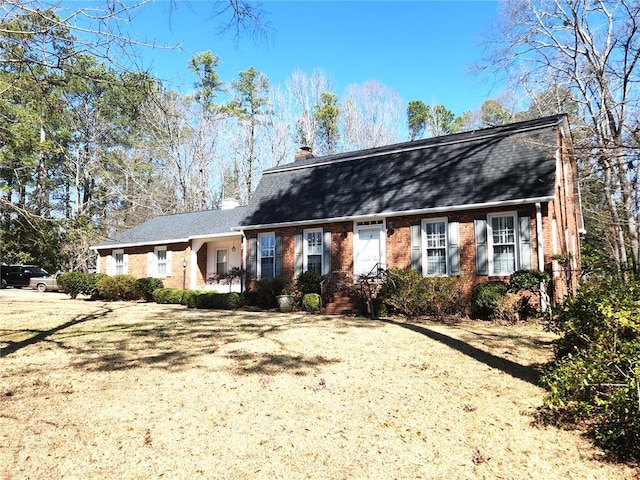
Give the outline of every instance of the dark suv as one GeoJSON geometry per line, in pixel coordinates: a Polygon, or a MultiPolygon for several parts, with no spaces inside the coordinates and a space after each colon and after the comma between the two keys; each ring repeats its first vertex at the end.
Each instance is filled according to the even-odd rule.
{"type": "Polygon", "coordinates": [[[45,277],[49,275],[46,271],[39,267],[31,265],[0,265],[0,288],[5,288],[8,286],[12,286],[17,288],[28,287],[31,277],[45,277]]]}

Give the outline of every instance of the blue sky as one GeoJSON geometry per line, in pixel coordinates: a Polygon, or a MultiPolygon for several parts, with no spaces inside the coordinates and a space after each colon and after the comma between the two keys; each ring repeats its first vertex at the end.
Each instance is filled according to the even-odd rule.
{"type": "Polygon", "coordinates": [[[262,5],[273,31],[268,40],[256,43],[250,36],[243,37],[236,46],[232,35],[218,36],[220,20],[212,16],[213,6],[211,2],[178,0],[172,3],[161,1],[145,6],[130,24],[130,35],[171,45],[182,44],[182,49],[174,51],[144,50],[143,62],[154,74],[169,81],[168,86],[183,91],[191,89],[194,79],[186,67],[193,53],[209,50],[220,57],[219,76],[226,82],[236,79],[239,72],[252,66],[266,75],[272,84],[281,84],[298,68],[310,75],[314,68],[321,68],[334,79],[336,93],[340,96],[349,84],[360,84],[375,79],[399,93],[404,101],[421,100],[429,104],[442,104],[458,115],[479,108],[483,101],[498,95],[502,87],[489,79],[482,81],[469,73],[470,65],[482,56],[481,38],[498,15],[499,5],[498,1],[410,1],[402,2],[380,1],[265,1],[262,5]]]}

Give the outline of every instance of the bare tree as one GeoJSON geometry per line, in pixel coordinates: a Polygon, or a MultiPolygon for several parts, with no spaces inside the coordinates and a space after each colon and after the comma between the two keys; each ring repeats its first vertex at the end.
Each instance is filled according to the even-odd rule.
{"type": "MultiPolygon", "coordinates": [[[[11,23],[13,19],[29,15],[39,16],[44,24],[50,25],[47,30],[42,30],[41,35],[54,35],[55,29],[68,29],[69,34],[75,38],[76,52],[103,60],[118,71],[140,71],[137,52],[141,48],[176,49],[180,46],[163,44],[154,39],[143,41],[133,38],[126,27],[135,22],[135,16],[154,0],[104,0],[96,2],[66,2],[58,0],[1,0],[0,5],[0,15],[3,19],[4,26],[0,30],[0,35],[6,35],[14,39],[16,50],[15,61],[36,64],[49,69],[59,69],[70,59],[64,55],[50,56],[45,60],[33,46],[26,35],[20,39],[20,24],[11,23]]],[[[256,39],[266,39],[271,31],[269,23],[264,20],[264,13],[258,4],[244,0],[212,1],[212,16],[217,18],[219,28],[217,33],[222,34],[232,31],[237,42],[243,33],[248,33],[256,39]]],[[[173,10],[177,0],[170,0],[168,9],[173,10]]],[[[169,14],[167,21],[169,26],[172,18],[169,14]]],[[[57,39],[52,36],[52,42],[57,39]]]]}
{"type": "Polygon", "coordinates": [[[555,86],[571,91],[579,106],[580,115],[586,120],[584,127],[587,131],[579,135],[589,141],[577,146],[580,156],[593,163],[593,172],[600,180],[609,215],[614,248],[613,255],[620,271],[629,270],[637,274],[640,261],[638,209],[634,194],[637,190],[638,166],[633,133],[638,128],[640,35],[639,2],[632,0],[508,0],[504,4],[499,23],[488,43],[493,47],[487,63],[489,68],[507,73],[515,87],[525,85],[530,92],[541,92],[555,86]]]}
{"type": "Polygon", "coordinates": [[[343,101],[343,124],[344,146],[345,150],[354,150],[379,146],[397,142],[400,136],[399,130],[403,113],[405,108],[398,93],[375,80],[371,80],[362,85],[351,85],[347,88],[343,101]]]}
{"type": "Polygon", "coordinates": [[[293,109],[295,117],[295,122],[298,138],[298,145],[310,147],[312,150],[316,150],[316,146],[317,125],[314,110],[319,103],[324,92],[333,92],[333,80],[321,69],[315,69],[310,76],[309,76],[301,70],[296,70],[292,74],[285,82],[287,90],[293,102],[293,109]]]}

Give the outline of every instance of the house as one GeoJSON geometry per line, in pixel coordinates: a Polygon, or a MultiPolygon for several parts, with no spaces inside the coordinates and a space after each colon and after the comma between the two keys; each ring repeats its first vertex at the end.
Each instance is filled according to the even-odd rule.
{"type": "Polygon", "coordinates": [[[131,274],[137,277],[154,277],[162,279],[165,287],[182,288],[199,288],[214,289],[222,292],[231,290],[239,292],[242,288],[240,278],[232,283],[220,278],[234,267],[241,267],[242,233],[230,230],[239,223],[246,213],[246,207],[237,206],[237,201],[223,202],[223,209],[159,216],[141,224],[99,244],[91,247],[98,255],[96,271],[111,274],[131,274]]]}
{"type": "Polygon", "coordinates": [[[339,273],[356,279],[380,268],[413,268],[425,275],[459,275],[470,280],[469,285],[492,279],[507,279],[511,273],[521,269],[547,270],[553,275],[551,298],[560,299],[576,290],[580,271],[580,234],[584,231],[575,161],[568,121],[564,114],[473,131],[322,157],[314,157],[308,149],[298,152],[294,162],[265,170],[244,216],[235,230],[243,233],[248,246],[244,260],[250,286],[256,280],[280,276],[294,278],[303,271],[313,270],[327,277],[339,273]]]}
{"type": "Polygon", "coordinates": [[[386,268],[412,268],[426,275],[455,275],[466,279],[467,286],[493,279],[508,279],[511,273],[523,269],[546,270],[552,275],[551,299],[559,300],[577,290],[580,273],[580,235],[584,233],[575,157],[566,115],[559,115],[473,131],[316,158],[308,149],[300,149],[292,163],[265,170],[248,206],[208,211],[159,216],[93,247],[98,254],[97,270],[110,274],[129,273],[139,277],[160,277],[167,287],[208,288],[225,291],[229,285],[218,277],[236,266],[247,272],[246,280],[230,285],[236,291],[252,288],[257,280],[276,277],[294,278],[304,271],[313,270],[327,278],[346,278],[355,285],[359,279],[386,268]]]}

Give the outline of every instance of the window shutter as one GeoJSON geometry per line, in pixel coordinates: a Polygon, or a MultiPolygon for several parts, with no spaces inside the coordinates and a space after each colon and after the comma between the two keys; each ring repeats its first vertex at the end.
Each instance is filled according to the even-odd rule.
{"type": "Polygon", "coordinates": [[[299,274],[303,272],[303,232],[295,232],[294,243],[295,252],[294,265],[294,274],[297,279],[299,274]]]}
{"type": "Polygon", "coordinates": [[[449,274],[456,275],[460,273],[460,263],[459,240],[459,222],[455,221],[448,222],[448,253],[449,267],[450,269],[449,274]]]}
{"type": "Polygon", "coordinates": [[[530,216],[521,216],[518,218],[519,222],[519,233],[520,269],[532,269],[532,256],[531,239],[530,216]]]}
{"type": "Polygon", "coordinates": [[[249,248],[248,271],[249,276],[249,280],[253,280],[257,278],[257,237],[253,237],[248,239],[249,248]]]}
{"type": "Polygon", "coordinates": [[[154,277],[155,275],[154,263],[155,257],[155,253],[153,252],[148,252],[147,255],[147,277],[154,277]]]}
{"type": "Polygon", "coordinates": [[[475,232],[476,254],[476,273],[479,275],[488,275],[487,228],[487,223],[485,218],[479,218],[474,220],[475,232]]]}
{"type": "Polygon", "coordinates": [[[168,277],[172,276],[172,251],[167,249],[166,252],[166,276],[168,277]]]}
{"type": "Polygon", "coordinates": [[[275,277],[282,277],[282,234],[275,234],[275,248],[274,269],[275,267],[274,274],[275,277]]]}
{"type": "Polygon", "coordinates": [[[113,263],[114,263],[113,257],[110,253],[106,258],[105,273],[108,275],[112,275],[114,267],[113,263]]]}
{"type": "Polygon", "coordinates": [[[128,254],[123,254],[123,272],[124,274],[128,274],[128,254]]]}
{"type": "Polygon", "coordinates": [[[422,263],[421,259],[422,255],[421,248],[421,223],[414,223],[410,225],[411,247],[411,268],[422,274],[422,263]]]}
{"type": "Polygon", "coordinates": [[[331,276],[331,250],[332,234],[330,230],[324,230],[323,233],[323,243],[322,276],[331,276]]]}

